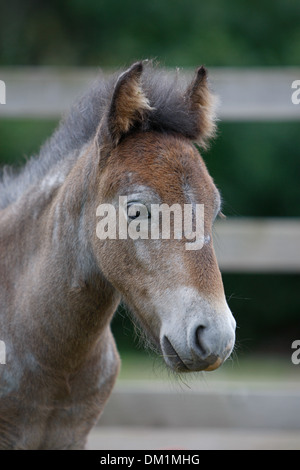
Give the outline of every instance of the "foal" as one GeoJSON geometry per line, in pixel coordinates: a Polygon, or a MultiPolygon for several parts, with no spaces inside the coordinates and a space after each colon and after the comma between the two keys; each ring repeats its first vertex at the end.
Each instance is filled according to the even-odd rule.
{"type": "Polygon", "coordinates": [[[5,344],[6,364],[0,364],[0,449],[79,449],[84,447],[88,433],[95,424],[112,390],[119,368],[119,358],[110,329],[111,319],[122,298],[126,302],[150,340],[163,357],[168,367],[178,372],[214,370],[229,357],[235,342],[235,322],[226,302],[221,278],[212,243],[212,225],[220,209],[220,196],[193,142],[205,147],[214,132],[213,101],[207,85],[206,71],[202,66],[198,69],[192,82],[186,86],[150,66],[136,63],[119,76],[106,82],[102,80],[72,109],[71,113],[41,150],[40,155],[30,160],[19,174],[4,174],[0,188],[0,339],[5,344]],[[204,206],[203,225],[203,241],[201,249],[187,249],[185,239],[176,237],[148,239],[140,237],[98,237],[99,207],[104,204],[115,209],[118,222],[151,224],[151,208],[153,204],[184,207],[190,205],[194,219],[198,205],[204,206]],[[121,195],[126,202],[125,208],[119,204],[121,195]]]}

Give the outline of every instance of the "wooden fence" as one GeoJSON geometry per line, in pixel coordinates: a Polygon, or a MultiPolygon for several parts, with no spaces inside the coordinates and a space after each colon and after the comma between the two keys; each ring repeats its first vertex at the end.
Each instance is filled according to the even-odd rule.
{"type": "MultiPolygon", "coordinates": [[[[300,105],[293,104],[292,97],[296,90],[292,88],[292,84],[298,79],[300,80],[300,68],[287,68],[281,69],[273,68],[259,69],[209,68],[209,75],[212,87],[220,99],[219,114],[221,120],[300,120],[300,105]]],[[[67,110],[76,97],[80,95],[101,75],[106,75],[108,71],[92,68],[78,68],[24,67],[22,68],[0,68],[0,78],[6,85],[6,105],[0,106],[0,117],[13,117],[17,116],[34,117],[57,117],[67,110]]],[[[184,71],[180,72],[189,80],[192,75],[193,71],[184,71]]]]}

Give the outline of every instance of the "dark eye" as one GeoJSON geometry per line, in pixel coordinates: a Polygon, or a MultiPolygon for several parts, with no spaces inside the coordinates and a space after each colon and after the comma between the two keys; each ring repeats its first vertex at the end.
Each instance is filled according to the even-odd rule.
{"type": "Polygon", "coordinates": [[[128,213],[128,217],[132,220],[133,220],[139,217],[140,215],[140,211],[137,210],[135,213],[136,214],[129,215],[128,213]]]}
{"type": "Polygon", "coordinates": [[[150,213],[145,205],[144,205],[140,203],[133,203],[128,205],[127,210],[128,219],[133,220],[137,219],[138,218],[143,219],[150,218],[150,213]]]}

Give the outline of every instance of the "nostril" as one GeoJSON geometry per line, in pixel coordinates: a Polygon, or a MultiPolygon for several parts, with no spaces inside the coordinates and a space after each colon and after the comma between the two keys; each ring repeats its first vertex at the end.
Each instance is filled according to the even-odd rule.
{"type": "Polygon", "coordinates": [[[202,357],[206,357],[208,354],[208,352],[205,347],[204,344],[203,335],[204,337],[204,330],[207,328],[203,325],[201,325],[197,327],[196,332],[196,344],[197,348],[200,353],[202,357]]]}

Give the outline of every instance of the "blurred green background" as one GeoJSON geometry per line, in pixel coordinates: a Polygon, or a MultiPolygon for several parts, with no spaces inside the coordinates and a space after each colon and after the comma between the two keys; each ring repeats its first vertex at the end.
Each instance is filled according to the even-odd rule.
{"type": "MultiPolygon", "coordinates": [[[[0,66],[95,66],[114,68],[129,64],[137,59],[155,58],[165,66],[193,67],[197,65],[235,67],[300,66],[300,0],[253,0],[249,2],[234,0],[212,0],[208,2],[197,0],[109,0],[55,0],[42,2],[35,0],[11,0],[0,4],[0,66]]],[[[227,216],[281,217],[300,217],[299,179],[300,175],[299,134],[299,122],[220,122],[217,138],[204,157],[210,172],[221,191],[224,201],[224,211],[227,216]]],[[[300,281],[300,276],[295,274],[231,274],[224,273],[223,277],[229,305],[238,323],[237,340],[237,355],[241,357],[260,353],[291,357],[291,341],[300,336],[300,281]]],[[[40,146],[57,125],[57,121],[46,119],[0,119],[0,163],[23,164],[24,157],[38,152],[40,146]]],[[[113,328],[121,354],[132,354],[136,349],[132,325],[121,308],[113,321],[113,328]]]]}
{"type": "Polygon", "coordinates": [[[7,2],[1,2],[0,11],[0,65],[96,65],[118,67],[135,59],[155,57],[171,66],[193,66],[202,63],[212,66],[241,66],[300,65],[300,32],[299,27],[300,5],[298,0],[253,0],[249,3],[238,0],[153,0],[149,1],[137,0],[46,0],[42,2],[37,0],[11,0],[7,2]]]}

